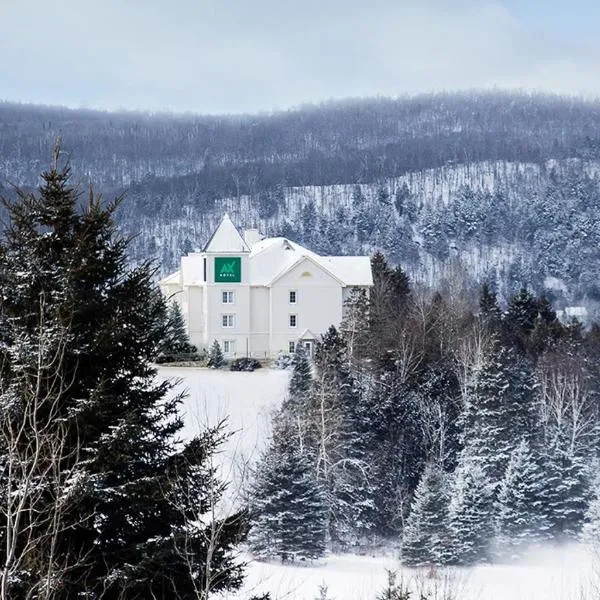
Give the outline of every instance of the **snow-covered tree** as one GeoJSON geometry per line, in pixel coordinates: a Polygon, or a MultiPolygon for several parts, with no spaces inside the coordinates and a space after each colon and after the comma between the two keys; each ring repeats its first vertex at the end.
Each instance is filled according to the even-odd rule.
{"type": "Polygon", "coordinates": [[[600,478],[596,474],[596,479],[592,487],[591,499],[585,515],[583,528],[582,529],[582,540],[591,545],[596,549],[600,549],[600,478]]]}
{"type": "Polygon", "coordinates": [[[255,556],[262,559],[278,558],[283,561],[290,561],[321,558],[326,552],[327,509],[322,488],[316,478],[313,462],[306,453],[301,452],[297,441],[289,428],[276,427],[275,433],[258,463],[250,491],[250,500],[253,522],[249,537],[250,548],[255,556]]]}
{"type": "Polygon", "coordinates": [[[450,492],[451,497],[448,512],[448,529],[450,542],[447,556],[449,563],[467,565],[487,560],[490,556],[491,542],[493,535],[493,508],[494,486],[490,481],[483,468],[478,464],[463,458],[454,473],[450,492]]]}
{"type": "Polygon", "coordinates": [[[225,359],[220,345],[218,341],[215,339],[209,350],[208,365],[215,369],[219,369],[225,365],[225,359]]]}
{"type": "Polygon", "coordinates": [[[542,511],[547,525],[546,534],[552,539],[560,541],[577,539],[581,532],[590,500],[590,481],[588,469],[585,459],[578,456],[574,456],[559,445],[545,449],[540,458],[543,475],[543,486],[541,491],[542,511]]]}
{"type": "Polygon", "coordinates": [[[512,559],[520,557],[529,546],[545,539],[547,527],[542,504],[542,492],[544,473],[539,467],[539,462],[532,453],[528,441],[522,440],[513,453],[498,491],[498,497],[495,508],[495,555],[503,559],[512,559]]]}
{"type": "Polygon", "coordinates": [[[220,434],[210,431],[184,445],[180,442],[179,396],[170,394],[171,384],[157,381],[151,362],[165,333],[164,306],[152,282],[153,270],[146,264],[131,270],[126,265],[127,242],[117,236],[113,217],[118,203],[107,204],[92,194],[81,207],[78,192],[69,186],[69,169],[59,167],[57,150],[53,167],[44,174],[39,193],[19,192],[16,201],[6,203],[11,224],[4,233],[0,250],[0,339],[0,479],[0,594],[3,599],[46,598],[53,600],[115,598],[126,600],[151,597],[198,598],[198,590],[235,588],[241,581],[241,567],[234,561],[233,546],[243,532],[238,515],[216,522],[206,514],[222,489],[209,462],[220,434]],[[217,540],[211,534],[215,529],[221,534],[217,540]]]}
{"type": "Polygon", "coordinates": [[[312,385],[312,370],[310,361],[301,343],[298,343],[293,356],[293,370],[289,385],[289,396],[288,400],[294,408],[303,402],[306,402],[312,385]]]}
{"type": "Polygon", "coordinates": [[[167,314],[167,324],[165,337],[161,349],[162,352],[168,354],[183,354],[195,352],[196,348],[190,342],[181,308],[177,302],[172,302],[169,306],[167,314]]]}
{"type": "Polygon", "coordinates": [[[498,484],[504,475],[511,453],[518,441],[531,435],[535,421],[534,384],[530,367],[526,360],[515,353],[512,349],[496,343],[488,352],[487,356],[474,374],[467,390],[466,405],[462,418],[463,424],[463,443],[470,460],[474,461],[483,468],[492,483],[498,484]]]}
{"type": "Polygon", "coordinates": [[[367,403],[367,397],[362,394],[351,371],[347,345],[337,329],[331,326],[315,349],[315,377],[310,400],[310,424],[309,435],[316,459],[316,467],[319,480],[323,483],[330,512],[330,531],[332,540],[342,546],[352,545],[371,528],[373,507],[369,479],[369,465],[364,452],[365,441],[369,433],[367,403]]]}
{"type": "Polygon", "coordinates": [[[448,534],[448,509],[449,499],[448,478],[438,464],[429,463],[425,468],[421,479],[415,491],[409,515],[403,531],[402,556],[403,562],[410,565],[442,564],[446,561],[449,543],[448,534]]]}

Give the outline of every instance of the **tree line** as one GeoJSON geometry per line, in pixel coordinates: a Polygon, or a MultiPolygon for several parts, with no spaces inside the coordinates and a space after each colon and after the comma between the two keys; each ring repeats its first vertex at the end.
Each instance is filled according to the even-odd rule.
{"type": "Polygon", "coordinates": [[[346,550],[395,543],[406,565],[466,564],[518,558],[533,545],[578,540],[584,530],[597,531],[598,498],[600,326],[585,329],[576,321],[561,323],[548,300],[521,289],[501,308],[490,286],[483,286],[478,301],[446,291],[431,293],[413,286],[400,267],[391,268],[382,254],[373,256],[374,286],[369,297],[360,292],[350,302],[340,331],[332,327],[318,344],[312,367],[300,349],[296,355],[288,395],[274,419],[272,441],[259,461],[249,497],[255,520],[248,541],[257,557],[289,559],[321,557],[327,549],[346,550]]]}

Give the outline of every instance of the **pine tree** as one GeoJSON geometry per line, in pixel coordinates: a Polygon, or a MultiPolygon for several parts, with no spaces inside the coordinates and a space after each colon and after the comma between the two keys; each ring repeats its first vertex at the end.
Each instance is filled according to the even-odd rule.
{"type": "Polygon", "coordinates": [[[403,532],[402,561],[409,565],[439,565],[445,562],[448,549],[448,540],[447,523],[449,496],[448,491],[448,479],[441,468],[437,465],[431,463],[426,466],[421,479],[415,491],[409,515],[403,532]]]}
{"type": "Polygon", "coordinates": [[[290,380],[288,401],[292,407],[297,407],[306,401],[312,385],[312,371],[310,361],[304,349],[301,344],[297,344],[293,358],[293,368],[292,375],[290,380]]]}
{"type": "Polygon", "coordinates": [[[449,508],[448,528],[450,541],[448,556],[448,561],[454,564],[468,565],[489,560],[493,530],[493,505],[494,487],[486,475],[484,470],[478,464],[470,462],[468,458],[463,456],[454,474],[451,489],[451,497],[449,508]]]}
{"type": "Polygon", "coordinates": [[[495,343],[482,365],[475,374],[467,392],[467,406],[462,416],[463,426],[463,444],[471,460],[481,465],[492,482],[499,483],[503,476],[512,451],[520,439],[529,439],[534,430],[535,412],[534,384],[530,366],[526,359],[518,355],[510,348],[495,343]]]}
{"type": "Polygon", "coordinates": [[[402,581],[398,584],[396,581],[397,575],[396,571],[388,570],[388,581],[386,587],[377,595],[376,600],[410,600],[411,596],[411,592],[407,590],[402,581]]]}
{"type": "Polygon", "coordinates": [[[495,538],[496,556],[505,559],[512,559],[519,558],[530,545],[540,542],[545,538],[545,532],[547,528],[543,512],[541,491],[545,474],[539,468],[539,464],[531,452],[528,442],[523,440],[514,451],[508,464],[504,478],[500,484],[496,506],[496,534],[495,538]]]}
{"type": "Polygon", "coordinates": [[[600,479],[597,478],[595,483],[593,486],[593,492],[592,497],[585,515],[584,524],[582,530],[582,540],[591,545],[596,549],[600,549],[600,479]]]}
{"type": "Polygon", "coordinates": [[[161,349],[163,353],[170,354],[186,354],[195,352],[196,349],[190,342],[181,308],[177,302],[172,302],[167,313],[167,325],[165,338],[161,349]]]}
{"type": "Polygon", "coordinates": [[[208,365],[215,369],[219,369],[225,365],[225,361],[224,356],[219,343],[216,339],[212,345],[209,352],[209,356],[208,365]]]}
{"type": "Polygon", "coordinates": [[[492,290],[487,282],[482,285],[479,300],[479,308],[484,319],[493,326],[497,326],[500,322],[501,318],[501,311],[497,299],[496,293],[492,291],[492,290]]]}
{"type": "Polygon", "coordinates": [[[330,512],[330,532],[332,540],[344,547],[358,543],[359,537],[367,534],[372,527],[373,515],[372,489],[369,483],[369,467],[365,453],[365,443],[369,433],[366,397],[361,394],[351,371],[346,341],[332,325],[322,337],[315,350],[315,379],[311,396],[312,446],[315,452],[318,476],[324,487],[330,512]]]}
{"type": "Polygon", "coordinates": [[[221,434],[212,430],[182,446],[177,438],[182,426],[178,411],[180,397],[169,394],[169,382],[157,383],[151,362],[165,333],[164,305],[152,283],[153,271],[147,264],[131,270],[126,267],[126,242],[117,237],[113,217],[118,202],[106,205],[92,194],[80,210],[78,193],[68,185],[70,169],[57,167],[58,159],[44,177],[38,194],[19,192],[17,201],[6,203],[11,221],[0,249],[0,281],[3,291],[0,307],[1,368],[0,461],[2,505],[12,510],[0,512],[0,559],[4,567],[0,581],[4,595],[15,600],[45,596],[53,599],[171,597],[197,599],[199,590],[233,588],[241,583],[241,571],[231,552],[242,531],[240,514],[214,524],[220,536],[213,539],[210,519],[202,520],[221,489],[209,460],[221,434]],[[10,534],[16,545],[6,544],[10,534]]]}
{"type": "Polygon", "coordinates": [[[541,489],[542,510],[546,523],[546,534],[548,538],[558,541],[578,539],[583,526],[590,499],[589,479],[588,470],[584,458],[572,455],[558,443],[554,446],[546,449],[540,456],[540,467],[544,472],[542,491],[541,489]]]}
{"type": "Polygon", "coordinates": [[[260,460],[250,490],[250,499],[253,522],[249,537],[250,548],[256,557],[262,559],[278,558],[284,561],[322,558],[326,550],[327,510],[322,489],[315,477],[314,465],[306,453],[301,452],[297,441],[289,428],[276,427],[275,433],[260,460]]]}

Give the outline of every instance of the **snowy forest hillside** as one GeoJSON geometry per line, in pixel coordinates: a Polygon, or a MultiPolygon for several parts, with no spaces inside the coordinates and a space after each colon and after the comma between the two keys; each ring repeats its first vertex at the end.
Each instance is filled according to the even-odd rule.
{"type": "Polygon", "coordinates": [[[9,183],[33,187],[58,135],[66,152],[72,153],[72,169],[81,182],[91,179],[104,195],[127,194],[118,216],[121,229],[135,237],[130,251],[134,261],[156,256],[164,273],[176,267],[180,255],[203,245],[226,209],[239,227],[258,226],[264,234],[283,234],[322,253],[385,252],[392,262],[401,264],[413,279],[439,284],[448,279],[494,282],[503,301],[526,284],[539,292],[545,285],[556,307],[583,303],[593,307],[598,299],[598,210],[600,150],[600,104],[553,96],[494,92],[426,95],[396,100],[380,99],[328,103],[274,114],[206,117],[187,115],[112,113],[0,103],[0,189],[10,193],[9,183]]]}

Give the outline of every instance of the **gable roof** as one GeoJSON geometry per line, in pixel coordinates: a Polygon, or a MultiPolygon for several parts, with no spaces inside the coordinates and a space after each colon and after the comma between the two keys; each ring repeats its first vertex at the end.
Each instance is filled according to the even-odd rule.
{"type": "Polygon", "coordinates": [[[299,256],[297,260],[286,268],[281,271],[272,279],[270,283],[271,285],[281,278],[294,268],[304,262],[309,262],[319,268],[323,271],[338,283],[342,286],[344,286],[345,282],[341,280],[325,267],[322,263],[311,256],[299,256]]]}
{"type": "Polygon", "coordinates": [[[208,241],[203,250],[205,252],[220,252],[224,253],[233,252],[250,252],[250,249],[226,212],[221,222],[208,241]]]}
{"type": "Polygon", "coordinates": [[[348,257],[323,257],[294,242],[282,237],[265,239],[253,245],[249,259],[251,285],[270,285],[304,259],[309,259],[344,286],[373,286],[370,258],[368,256],[348,257]]]}

